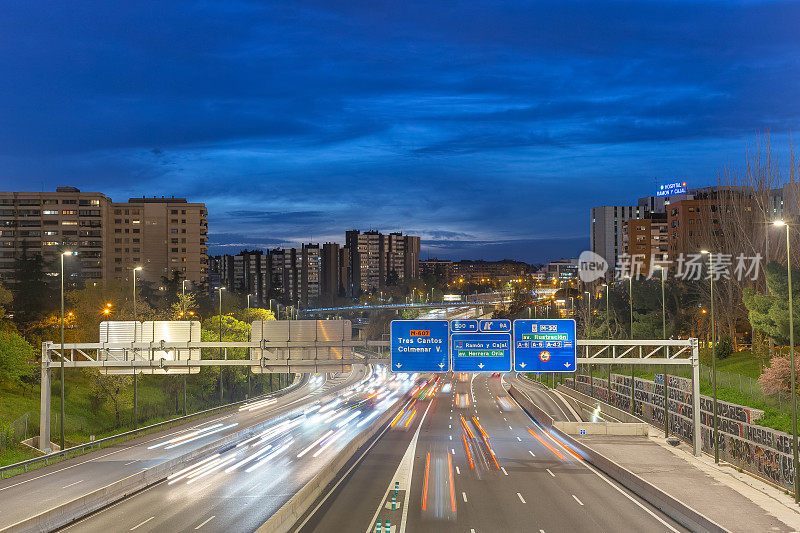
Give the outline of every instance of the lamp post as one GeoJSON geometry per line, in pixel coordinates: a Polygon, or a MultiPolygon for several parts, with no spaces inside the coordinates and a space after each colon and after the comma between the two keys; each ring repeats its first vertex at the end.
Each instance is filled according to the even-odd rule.
{"type": "MultiPolygon", "coordinates": [[[[226,288],[221,286],[218,290],[219,296],[219,314],[218,318],[219,322],[219,342],[222,343],[222,292],[226,288]]],[[[220,401],[220,405],[223,401],[223,390],[222,377],[223,367],[220,367],[219,385],[220,401]]],[[[223,350],[220,345],[220,359],[222,359],[223,350]]]]}
{"type": "Polygon", "coordinates": [[[711,344],[712,372],[713,410],[713,428],[714,450],[715,462],[719,464],[718,416],[717,413],[717,391],[716,368],[716,355],[715,351],[716,339],[716,335],[714,311],[714,279],[713,252],[706,250],[701,250],[701,254],[709,255],[710,302],[711,322],[712,337],[711,344]]]}
{"type": "MultiPolygon", "coordinates": [[[[142,270],[142,266],[138,266],[132,269],[133,293],[133,310],[134,332],[134,341],[138,340],[136,334],[139,328],[137,327],[136,300],[136,272],[142,270]]],[[[134,429],[137,429],[138,425],[138,375],[136,371],[135,365],[133,366],[134,388],[134,429]]],[[[135,363],[136,353],[134,349],[132,363],[135,363]]]]}
{"type": "Polygon", "coordinates": [[[611,336],[610,333],[610,325],[609,302],[609,284],[605,283],[601,286],[605,287],[606,291],[606,313],[607,333],[610,339],[611,336]]]}
{"type": "Polygon", "coordinates": [[[793,291],[791,271],[790,239],[789,226],[786,222],[779,220],[772,223],[776,226],[781,226],[785,227],[787,252],[787,273],[789,330],[790,344],[790,367],[792,418],[793,458],[794,486],[794,492],[795,502],[800,502],[800,461],[798,457],[797,405],[795,391],[795,365],[794,342],[793,313],[793,291]]]}
{"type": "MultiPolygon", "coordinates": [[[[251,373],[248,368],[246,371],[247,377],[247,385],[248,389],[247,397],[249,398],[251,392],[251,388],[250,375],[251,373]]],[[[247,294],[247,316],[249,320],[250,300],[251,294],[247,294]]],[[[251,328],[248,329],[248,342],[252,341],[251,340],[251,328]]],[[[250,349],[248,346],[248,360],[250,357],[250,349]]]]}
{"type": "MultiPolygon", "coordinates": [[[[64,294],[65,287],[64,278],[64,257],[72,255],[73,251],[65,251],[60,254],[60,268],[61,287],[60,306],[61,310],[60,321],[61,330],[60,363],[60,385],[61,389],[60,394],[60,446],[62,451],[65,447],[65,428],[64,424],[65,412],[65,370],[64,364],[65,354],[64,345],[65,341],[64,294]]],[[[44,444],[49,448],[49,443],[44,444]]]]}
{"type": "MultiPolygon", "coordinates": [[[[668,394],[668,374],[667,376],[668,365],[664,364],[664,393],[663,393],[665,424],[665,437],[668,437],[669,427],[669,417],[668,394]]],[[[666,339],[666,325],[665,302],[665,289],[666,267],[661,265],[661,293],[662,315],[662,336],[665,341],[666,339]]],[[[665,345],[665,361],[668,357],[669,353],[668,347],[665,345]]]]}
{"type": "MultiPolygon", "coordinates": [[[[182,292],[181,299],[181,318],[185,320],[187,317],[186,303],[185,296],[185,284],[189,280],[183,279],[181,285],[182,292]]],[[[184,416],[188,415],[187,408],[187,378],[185,373],[183,379],[183,392],[184,400],[183,404],[184,410],[184,416]]]]}

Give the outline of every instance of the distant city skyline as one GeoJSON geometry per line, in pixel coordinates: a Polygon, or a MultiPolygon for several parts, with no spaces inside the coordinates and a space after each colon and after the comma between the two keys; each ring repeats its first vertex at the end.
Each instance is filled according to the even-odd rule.
{"type": "Polygon", "coordinates": [[[695,187],[714,184],[724,166],[744,168],[747,143],[767,131],[784,169],[790,135],[800,122],[799,3],[790,1],[559,1],[524,3],[468,0],[455,7],[447,2],[349,3],[306,0],[255,2],[86,2],[59,4],[34,0],[5,4],[0,44],[0,190],[51,190],[65,184],[123,199],[148,194],[185,197],[208,205],[211,252],[334,240],[351,228],[401,231],[423,237],[423,256],[541,261],[575,254],[588,247],[588,210],[596,205],[617,205],[653,193],[659,184],[685,180],[695,187]]]}

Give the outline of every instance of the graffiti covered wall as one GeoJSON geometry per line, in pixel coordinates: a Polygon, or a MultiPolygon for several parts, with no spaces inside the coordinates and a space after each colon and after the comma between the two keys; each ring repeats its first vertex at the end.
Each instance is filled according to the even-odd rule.
{"type": "MultiPolygon", "coordinates": [[[[778,485],[788,489],[793,489],[792,442],[789,434],[754,424],[765,415],[761,410],[718,400],[719,458],[769,480],[778,485]]],[[[590,385],[589,376],[579,375],[565,380],[566,385],[638,416],[652,425],[664,429],[663,374],[656,374],[654,381],[636,377],[634,381],[634,405],[631,411],[631,375],[611,374],[610,381],[606,378],[593,377],[590,385]]],[[[668,404],[670,433],[690,443],[693,436],[691,379],[670,376],[668,382],[668,404]]],[[[700,396],[701,440],[703,450],[713,454],[713,401],[711,397],[700,396]]]]}

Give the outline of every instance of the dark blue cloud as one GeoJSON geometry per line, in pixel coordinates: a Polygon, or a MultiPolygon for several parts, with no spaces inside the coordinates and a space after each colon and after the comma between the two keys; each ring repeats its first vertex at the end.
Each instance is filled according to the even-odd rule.
{"type": "Polygon", "coordinates": [[[591,205],[630,202],[653,191],[656,181],[684,179],[695,185],[713,184],[721,166],[742,162],[746,138],[768,129],[780,148],[800,120],[800,31],[800,4],[793,1],[651,0],[513,2],[497,0],[451,2],[391,1],[231,1],[45,2],[5,2],[0,20],[0,186],[5,189],[51,189],[63,183],[105,192],[115,198],[157,194],[184,196],[209,204],[212,251],[314,240],[343,240],[343,231],[354,227],[420,232],[433,255],[536,258],[564,255],[586,238],[591,205]]]}

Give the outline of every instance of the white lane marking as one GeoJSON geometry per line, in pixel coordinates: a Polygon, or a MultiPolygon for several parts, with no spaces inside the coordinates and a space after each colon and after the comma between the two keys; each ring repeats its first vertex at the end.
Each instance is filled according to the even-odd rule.
{"type": "Polygon", "coordinates": [[[83,482],[83,480],[79,480],[79,481],[69,484],[63,487],[62,488],[62,489],[66,489],[67,488],[78,484],[83,482]]]}
{"type": "Polygon", "coordinates": [[[508,476],[508,474],[504,467],[501,467],[502,472],[503,470],[504,475],[508,476]]]}
{"type": "Polygon", "coordinates": [[[216,517],[213,515],[193,529],[197,530],[199,529],[216,517]]]}
{"type": "Polygon", "coordinates": [[[509,426],[509,430],[512,430],[512,426],[509,425],[508,428],[509,426]]]}
{"type": "Polygon", "coordinates": [[[503,420],[507,422],[506,416],[505,418],[504,416],[503,420]]]}
{"type": "Polygon", "coordinates": [[[154,516],[151,516],[151,517],[136,525],[131,528],[130,527],[130,531],[136,530],[136,529],[154,519],[154,516]]]}
{"type": "Polygon", "coordinates": [[[137,460],[134,460],[124,464],[123,466],[127,466],[135,462],[137,462],[137,460]]]}
{"type": "Polygon", "coordinates": [[[519,442],[521,442],[521,438],[518,436],[516,437],[519,442]]]}
{"type": "Polygon", "coordinates": [[[471,528],[470,531],[470,533],[476,533],[476,532],[474,528],[471,528]]]}
{"type": "Polygon", "coordinates": [[[548,467],[546,470],[551,476],[551,477],[555,477],[555,475],[548,467]]]}
{"type": "Polygon", "coordinates": [[[451,451],[454,456],[455,453],[454,449],[452,449],[451,447],[451,451]]]}
{"type": "Polygon", "coordinates": [[[584,504],[573,494],[572,496],[579,505],[583,506],[584,504]]]}
{"type": "Polygon", "coordinates": [[[259,484],[261,483],[256,483],[247,490],[248,493],[254,490],[261,485],[259,484]]]}
{"type": "Polygon", "coordinates": [[[517,493],[516,493],[520,501],[524,504],[526,503],[526,502],[522,496],[518,491],[517,493]]]}
{"type": "Polygon", "coordinates": [[[455,469],[456,469],[456,473],[460,475],[460,470],[458,466],[456,466],[455,469]]]}
{"type": "Polygon", "coordinates": [[[452,424],[449,424],[449,429],[452,429],[452,424]]]}
{"type": "Polygon", "coordinates": [[[531,456],[535,457],[535,454],[530,450],[528,451],[531,456]]]}
{"type": "MultiPolygon", "coordinates": [[[[584,461],[578,461],[583,465],[594,473],[612,487],[638,506],[647,513],[671,531],[678,533],[678,530],[672,526],[641,503],[635,499],[629,494],[613,483],[605,476],[588,463],[584,461]]],[[[545,433],[553,443],[565,450],[568,450],[563,444],[545,432],[545,433]]],[[[556,476],[550,472],[553,477],[556,476]]]]}
{"type": "Polygon", "coordinates": [[[462,491],[462,497],[464,502],[467,502],[467,497],[466,493],[462,491]]]}
{"type": "MultiPolygon", "coordinates": [[[[413,475],[413,469],[414,457],[420,432],[424,421],[430,408],[434,402],[429,402],[405,453],[392,479],[394,480],[402,477],[406,483],[403,509],[400,528],[397,533],[405,533],[413,475]]],[[[368,527],[365,533],[372,533],[373,527],[383,507],[379,506],[376,510],[368,527]]],[[[394,487],[392,482],[386,490],[382,503],[388,496],[390,489],[394,487]]],[[[312,516],[316,512],[316,508],[308,517],[312,516]]]]}

